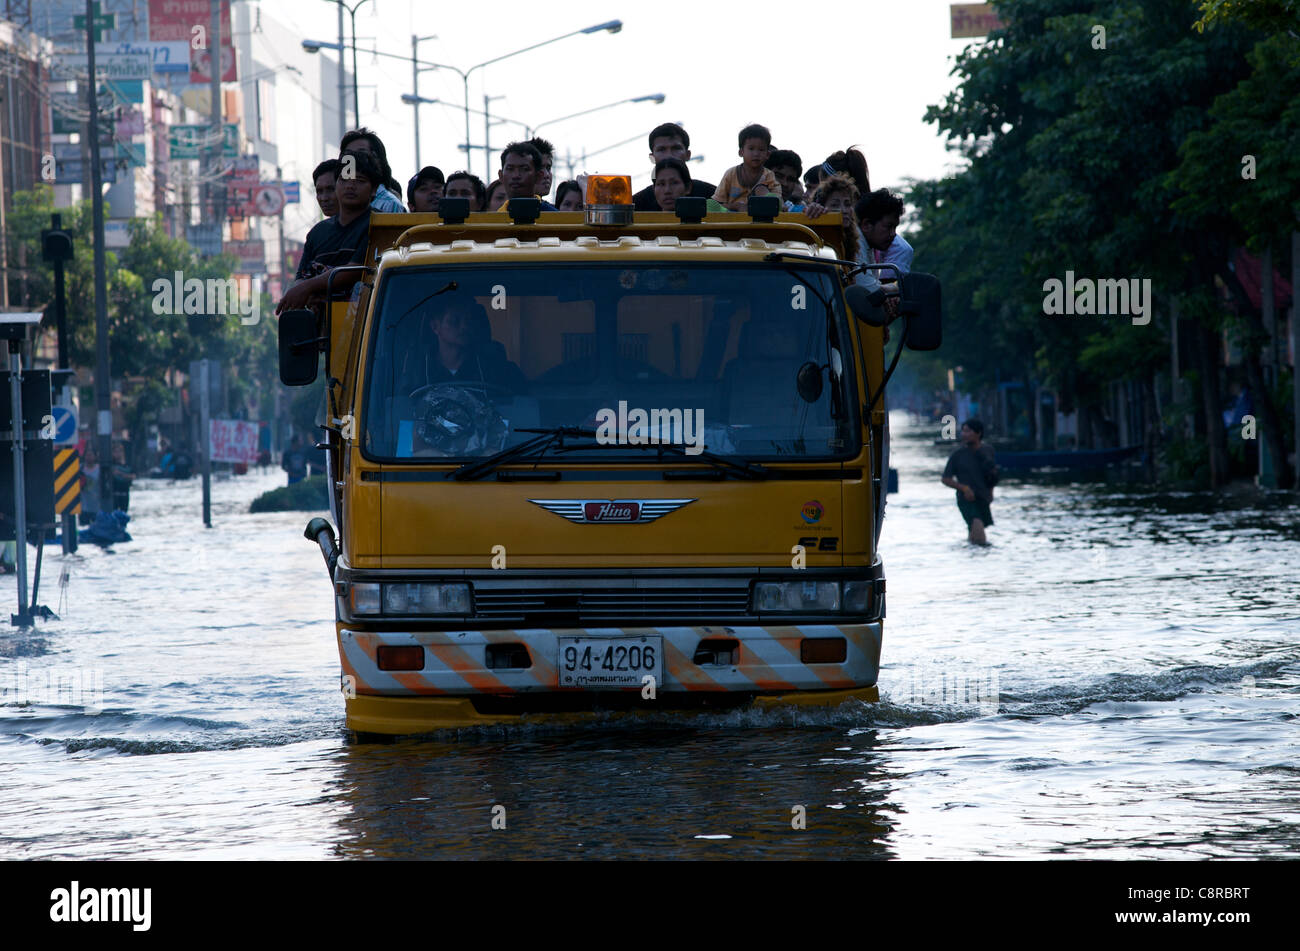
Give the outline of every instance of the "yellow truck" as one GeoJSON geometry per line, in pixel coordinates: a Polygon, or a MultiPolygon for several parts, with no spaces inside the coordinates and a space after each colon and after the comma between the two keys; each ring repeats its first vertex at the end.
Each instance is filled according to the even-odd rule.
{"type": "Polygon", "coordinates": [[[315,382],[324,353],[330,519],[313,518],[305,534],[320,545],[333,584],[347,728],[362,742],[453,727],[606,712],[875,701],[885,603],[884,572],[877,548],[883,516],[888,434],[882,391],[903,347],[934,349],[940,338],[939,281],[922,274],[898,275],[892,289],[854,276],[897,269],[846,261],[841,218],[781,214],[775,198],[754,198],[747,213],[706,214],[702,200],[680,199],[675,213],[632,213],[628,178],[592,179],[583,212],[539,213],[535,200],[513,199],[505,212],[469,214],[466,201],[443,200],[438,214],[373,215],[365,264],[335,269],[323,308],[284,312],[279,326],[282,381],[293,386],[315,382]],[[887,314],[897,316],[895,355],[886,367],[887,314]]]}

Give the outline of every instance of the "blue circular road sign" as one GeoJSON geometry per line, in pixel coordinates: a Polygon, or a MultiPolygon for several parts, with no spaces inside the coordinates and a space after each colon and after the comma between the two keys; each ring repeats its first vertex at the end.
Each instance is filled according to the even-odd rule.
{"type": "Polygon", "coordinates": [[[51,408],[51,414],[54,420],[55,430],[54,442],[58,444],[71,443],[76,441],[78,430],[77,416],[70,408],[57,405],[51,408]]]}

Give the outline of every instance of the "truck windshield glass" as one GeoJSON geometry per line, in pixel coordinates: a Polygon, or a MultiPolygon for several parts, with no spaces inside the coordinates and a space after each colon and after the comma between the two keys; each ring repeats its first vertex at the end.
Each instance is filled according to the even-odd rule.
{"type": "Polygon", "coordinates": [[[648,455],[636,446],[665,443],[683,447],[687,456],[705,451],[758,460],[846,458],[858,451],[851,347],[835,274],[830,268],[800,268],[798,279],[784,267],[730,265],[570,265],[394,269],[381,284],[371,342],[362,423],[364,455],[382,461],[423,459],[474,460],[535,438],[537,428],[574,427],[595,431],[588,453],[570,439],[562,458],[644,462],[648,455]],[[455,289],[429,296],[452,281],[455,289]]]}

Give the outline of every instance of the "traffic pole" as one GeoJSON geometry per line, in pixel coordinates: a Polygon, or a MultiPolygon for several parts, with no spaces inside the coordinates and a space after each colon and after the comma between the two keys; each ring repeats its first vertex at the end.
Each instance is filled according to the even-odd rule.
{"type": "Polygon", "coordinates": [[[11,337],[8,341],[12,437],[12,459],[14,479],[14,491],[15,561],[17,585],[18,613],[11,618],[11,623],[18,626],[31,626],[32,621],[27,602],[27,536],[24,455],[25,448],[24,441],[21,384],[21,339],[15,339],[11,337]]]}
{"type": "Polygon", "coordinates": [[[204,358],[200,363],[200,380],[201,390],[200,397],[199,442],[202,460],[202,513],[205,527],[211,527],[211,496],[210,423],[210,361],[204,358]]]}

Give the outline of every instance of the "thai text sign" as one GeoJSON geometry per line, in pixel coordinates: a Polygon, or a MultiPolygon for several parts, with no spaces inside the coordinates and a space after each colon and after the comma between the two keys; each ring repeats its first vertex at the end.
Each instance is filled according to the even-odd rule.
{"type": "Polygon", "coordinates": [[[1003,25],[991,4],[985,3],[950,4],[951,26],[951,38],[972,38],[985,36],[995,30],[1001,29],[1003,25]]]}
{"type": "MultiPolygon", "coordinates": [[[[169,154],[172,160],[201,158],[209,145],[209,137],[212,133],[212,126],[203,124],[179,124],[168,127],[169,154]]],[[[234,123],[223,124],[222,156],[231,157],[237,155],[239,138],[238,125],[234,123]]]]}
{"type": "Polygon", "coordinates": [[[212,419],[210,423],[210,432],[211,460],[215,462],[255,463],[258,457],[258,424],[246,421],[212,419]]]}

